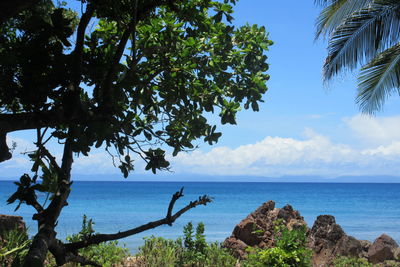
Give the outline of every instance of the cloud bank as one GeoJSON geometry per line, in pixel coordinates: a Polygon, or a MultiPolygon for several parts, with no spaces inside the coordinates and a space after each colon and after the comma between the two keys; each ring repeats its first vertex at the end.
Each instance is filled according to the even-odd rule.
{"type": "Polygon", "coordinates": [[[328,136],[324,136],[309,129],[305,129],[303,140],[298,139],[267,136],[262,140],[253,144],[239,146],[235,148],[223,147],[217,147],[206,153],[201,151],[195,151],[189,154],[181,154],[172,160],[176,168],[180,173],[189,170],[194,173],[199,173],[221,175],[255,175],[275,177],[287,175],[309,175],[328,176],[332,177],[346,175],[398,175],[400,171],[400,117],[380,118],[374,118],[359,115],[344,119],[350,135],[354,135],[364,144],[362,149],[350,144],[333,143],[328,136]]]}
{"type": "MultiPolygon", "coordinates": [[[[400,172],[400,116],[375,118],[358,115],[343,119],[346,126],[346,134],[355,138],[363,145],[333,142],[330,136],[320,134],[311,129],[305,129],[302,139],[267,136],[261,140],[252,144],[241,145],[236,147],[216,147],[208,152],[197,150],[190,153],[181,153],[176,157],[171,157],[172,170],[178,174],[233,175],[250,175],[274,177],[289,175],[308,175],[332,177],[347,175],[389,175],[398,176],[400,172]]],[[[116,174],[120,171],[113,166],[111,157],[106,153],[100,150],[95,150],[87,157],[80,157],[75,160],[73,172],[80,174],[116,174]]],[[[18,145],[12,160],[2,163],[3,176],[13,174],[18,175],[29,170],[30,163],[27,158],[18,153],[33,149],[33,146],[27,140],[12,138],[8,142],[16,141],[18,145]]],[[[135,173],[144,173],[144,163],[139,159],[135,168],[135,173]]]]}

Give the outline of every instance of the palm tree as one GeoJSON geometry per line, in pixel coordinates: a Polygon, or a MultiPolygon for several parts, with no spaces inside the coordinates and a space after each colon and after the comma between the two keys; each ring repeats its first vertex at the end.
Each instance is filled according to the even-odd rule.
{"type": "Polygon", "coordinates": [[[381,109],[385,101],[391,94],[396,93],[400,94],[400,0],[315,0],[316,4],[324,7],[316,21],[316,38],[325,37],[329,38],[328,55],[323,67],[323,75],[324,81],[328,81],[343,71],[353,70],[361,65],[361,69],[358,79],[358,95],[356,101],[364,113],[372,114],[381,109]]]}

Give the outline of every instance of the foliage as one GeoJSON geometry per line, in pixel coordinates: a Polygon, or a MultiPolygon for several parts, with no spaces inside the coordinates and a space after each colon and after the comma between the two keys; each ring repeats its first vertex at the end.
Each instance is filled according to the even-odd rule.
{"type": "Polygon", "coordinates": [[[350,266],[357,267],[372,267],[373,265],[363,258],[356,258],[346,257],[342,256],[335,259],[333,263],[334,267],[346,267],[350,266]]]}
{"type": "Polygon", "coordinates": [[[381,109],[387,97],[394,93],[399,92],[400,84],[400,18],[398,14],[400,10],[400,2],[395,0],[315,0],[324,7],[317,20],[317,37],[325,35],[329,37],[328,55],[324,65],[324,79],[328,80],[344,70],[352,70],[362,65],[361,72],[358,78],[358,95],[357,100],[363,112],[373,113],[381,109]]]}
{"type": "Polygon", "coordinates": [[[170,240],[165,239],[161,237],[153,237],[143,239],[145,240],[144,245],[139,248],[138,258],[140,258],[141,266],[146,267],[158,266],[169,267],[174,267],[180,260],[182,252],[181,242],[170,240]]]}
{"type": "MultiPolygon", "coordinates": [[[[235,0],[190,0],[186,1],[152,0],[99,1],[91,0],[80,1],[81,8],[75,11],[71,2],[43,0],[18,8],[7,17],[2,17],[0,23],[0,162],[9,159],[10,155],[6,140],[6,133],[30,129],[36,131],[35,150],[26,153],[32,162],[31,169],[21,176],[14,194],[8,199],[8,203],[26,204],[35,208],[37,212],[33,217],[38,223],[38,231],[52,231],[55,235],[37,235],[31,246],[50,245],[59,246],[55,251],[77,252],[65,250],[64,244],[56,239],[55,227],[62,209],[66,205],[72,183],[71,172],[74,158],[89,155],[94,148],[103,149],[109,153],[125,178],[134,170],[136,160],[144,160],[145,169],[155,173],[160,170],[169,170],[170,164],[166,158],[168,150],[175,156],[182,151],[189,151],[195,148],[199,139],[211,145],[216,143],[221,135],[214,124],[208,121],[212,114],[218,114],[221,124],[236,124],[236,115],[242,108],[258,111],[262,96],[267,90],[266,82],[269,78],[266,52],[271,43],[264,26],[246,25],[238,27],[232,23],[235,0]],[[62,145],[63,153],[49,149],[50,143],[62,145]],[[48,195],[44,203],[39,203],[37,195],[48,195]]],[[[44,260],[44,249],[31,249],[28,255],[30,265],[44,260]]],[[[58,255],[60,265],[69,257],[58,255]]]]}
{"type": "Polygon", "coordinates": [[[23,231],[19,228],[15,228],[15,229],[1,233],[0,234],[0,261],[3,265],[1,266],[20,266],[22,261],[24,257],[28,251],[29,246],[31,242],[28,238],[27,230],[23,231]]]}
{"type": "Polygon", "coordinates": [[[196,228],[196,232],[194,234],[193,225],[190,221],[184,228],[183,231],[184,237],[176,240],[169,240],[159,237],[146,238],[143,246],[139,248],[138,256],[144,266],[152,267],[153,266],[163,266],[167,267],[172,266],[212,267],[214,266],[225,267],[235,266],[236,260],[226,249],[220,247],[219,243],[207,243],[205,239],[203,223],[199,223],[196,228]]]}
{"type": "Polygon", "coordinates": [[[306,248],[306,227],[302,226],[289,230],[281,221],[277,221],[275,228],[276,237],[275,247],[267,249],[257,249],[250,247],[248,249],[249,254],[247,259],[242,262],[243,267],[261,267],[265,266],[278,267],[306,267],[310,266],[311,250],[306,248]]]}
{"type": "MultiPolygon", "coordinates": [[[[117,241],[107,242],[101,243],[97,245],[93,245],[79,250],[80,255],[92,260],[96,262],[102,266],[107,267],[115,266],[119,264],[122,264],[129,254],[129,250],[126,248],[120,246],[117,241]]],[[[95,234],[95,230],[93,228],[94,223],[91,218],[88,221],[86,215],[84,215],[82,225],[80,232],[67,237],[67,241],[72,242],[76,242],[82,240],[91,235],[95,234]]],[[[52,264],[49,265],[54,265],[55,263],[54,259],[48,254],[48,262],[52,264]]],[[[76,264],[67,264],[71,267],[80,266],[82,265],[76,264]]]]}
{"type": "MultiPolygon", "coordinates": [[[[110,242],[106,242],[84,248],[79,251],[81,255],[98,263],[102,266],[113,266],[117,264],[122,263],[125,258],[129,255],[129,251],[127,248],[123,248],[119,246],[117,241],[112,241],[110,242]]],[[[72,242],[76,242],[82,240],[91,235],[95,234],[93,227],[94,221],[93,223],[92,219],[87,220],[86,215],[83,216],[82,228],[78,234],[74,234],[71,236],[67,237],[67,241],[72,242]]]]}

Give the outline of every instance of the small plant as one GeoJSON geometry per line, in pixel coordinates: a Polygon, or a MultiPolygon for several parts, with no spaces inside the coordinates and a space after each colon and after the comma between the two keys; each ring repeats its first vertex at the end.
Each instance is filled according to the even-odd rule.
{"type": "Polygon", "coordinates": [[[197,226],[195,235],[194,236],[193,225],[190,221],[183,229],[184,237],[184,250],[181,260],[183,264],[188,264],[191,266],[195,266],[197,263],[205,261],[205,250],[208,245],[205,240],[204,231],[204,225],[201,221],[197,226]]]}
{"type": "Polygon", "coordinates": [[[140,261],[142,267],[150,267],[157,266],[168,267],[172,267],[176,266],[176,263],[180,261],[182,254],[181,240],[177,241],[170,240],[159,237],[153,236],[149,238],[145,238],[145,244],[139,248],[138,258],[140,261]]]}
{"type": "Polygon", "coordinates": [[[363,258],[357,258],[347,257],[341,256],[343,257],[339,257],[334,260],[333,265],[335,267],[350,267],[348,266],[355,267],[372,267],[373,265],[363,258]]]}
{"type": "Polygon", "coordinates": [[[16,227],[15,229],[1,233],[0,242],[0,261],[3,265],[1,266],[18,266],[22,265],[22,261],[24,257],[28,251],[31,241],[28,239],[28,235],[26,230],[22,231],[16,227]]]}

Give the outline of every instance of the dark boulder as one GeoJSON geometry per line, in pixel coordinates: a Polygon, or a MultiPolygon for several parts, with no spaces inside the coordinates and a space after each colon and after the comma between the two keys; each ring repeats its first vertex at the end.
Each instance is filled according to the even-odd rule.
{"type": "Polygon", "coordinates": [[[346,235],[340,225],[336,224],[335,218],[330,215],[320,215],[315,222],[308,236],[308,243],[313,252],[312,262],[313,266],[329,266],[338,255],[343,256],[358,257],[362,256],[363,248],[361,242],[353,237],[346,235]]]}
{"type": "Polygon", "coordinates": [[[395,240],[394,240],[389,236],[385,234],[383,234],[375,240],[369,248],[368,253],[368,260],[372,263],[379,263],[388,260],[394,260],[396,255],[394,254],[399,254],[397,250],[399,246],[398,245],[395,240]]]}
{"type": "Polygon", "coordinates": [[[25,231],[26,229],[25,222],[24,222],[22,217],[21,216],[1,215],[0,216],[0,234],[6,231],[9,231],[17,228],[18,230],[25,231]]]}

